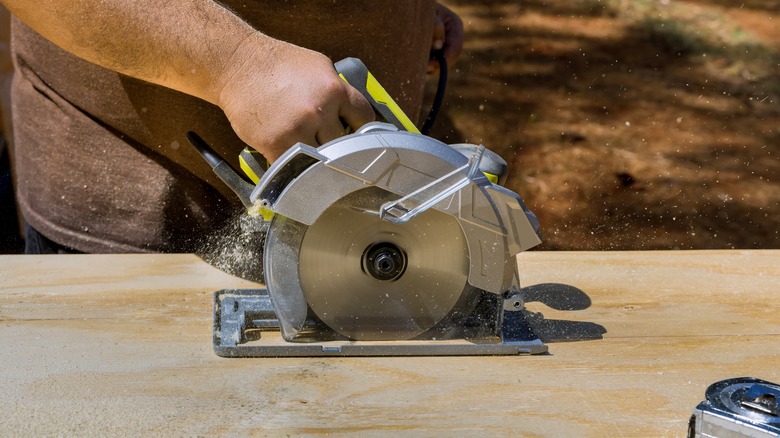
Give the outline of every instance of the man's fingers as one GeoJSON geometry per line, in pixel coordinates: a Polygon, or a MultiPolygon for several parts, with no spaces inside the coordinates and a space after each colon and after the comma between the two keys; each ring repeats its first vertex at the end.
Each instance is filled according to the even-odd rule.
{"type": "Polygon", "coordinates": [[[445,57],[447,60],[448,66],[453,66],[461,53],[464,39],[464,31],[462,21],[458,16],[453,14],[445,23],[446,33],[446,39],[443,48],[445,57]]]}
{"type": "MultiPolygon", "coordinates": [[[[435,14],[435,24],[431,44],[431,50],[440,50],[444,47],[445,43],[446,31],[444,22],[439,14],[435,14]]],[[[426,74],[434,74],[438,72],[439,66],[435,59],[430,58],[426,70],[426,74]]]]}
{"type": "MultiPolygon", "coordinates": [[[[437,3],[435,16],[436,18],[432,44],[432,50],[437,50],[441,49],[447,62],[448,67],[453,67],[462,50],[464,35],[463,23],[459,16],[444,5],[437,3]]],[[[438,65],[431,59],[428,66],[428,73],[433,73],[438,71],[438,65]]]]}
{"type": "Polygon", "coordinates": [[[360,92],[352,86],[346,84],[348,95],[348,102],[341,106],[338,115],[354,131],[358,129],[367,123],[374,121],[376,117],[372,106],[360,92]]]}
{"type": "Polygon", "coordinates": [[[320,126],[316,136],[317,145],[322,145],[330,141],[337,139],[345,134],[345,129],[339,117],[333,117],[320,126]]]}
{"type": "Polygon", "coordinates": [[[436,14],[435,19],[435,24],[433,33],[432,37],[431,48],[434,50],[438,50],[443,48],[445,43],[446,29],[445,24],[442,18],[439,14],[436,14]]]}
{"type": "Polygon", "coordinates": [[[329,113],[320,125],[316,135],[317,144],[321,145],[345,135],[347,126],[353,131],[358,129],[367,123],[375,120],[375,114],[373,109],[370,104],[362,94],[356,89],[348,84],[344,83],[347,93],[347,99],[339,108],[338,113],[329,113]]]}

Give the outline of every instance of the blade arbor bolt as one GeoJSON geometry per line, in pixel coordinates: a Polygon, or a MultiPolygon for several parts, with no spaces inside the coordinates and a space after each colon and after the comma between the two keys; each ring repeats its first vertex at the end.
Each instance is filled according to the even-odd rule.
{"type": "Polygon", "coordinates": [[[362,259],[362,268],[364,272],[378,280],[383,281],[392,281],[401,277],[405,270],[407,262],[405,253],[392,243],[386,242],[380,242],[370,246],[364,251],[362,259]]]}

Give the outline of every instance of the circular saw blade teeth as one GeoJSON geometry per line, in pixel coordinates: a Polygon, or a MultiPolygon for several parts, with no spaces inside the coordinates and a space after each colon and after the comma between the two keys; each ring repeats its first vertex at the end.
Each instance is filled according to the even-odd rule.
{"type": "Polygon", "coordinates": [[[431,328],[448,315],[456,305],[466,287],[469,265],[467,244],[460,226],[454,217],[432,209],[404,224],[394,224],[380,219],[376,213],[382,204],[398,197],[376,187],[370,187],[347,196],[331,206],[304,233],[299,254],[299,269],[301,288],[310,307],[319,318],[336,332],[355,340],[393,340],[413,338],[431,328]]]}

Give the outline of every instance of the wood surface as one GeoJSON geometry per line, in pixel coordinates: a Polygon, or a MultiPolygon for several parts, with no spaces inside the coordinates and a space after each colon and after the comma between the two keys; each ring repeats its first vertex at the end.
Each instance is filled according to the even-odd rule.
{"type": "Polygon", "coordinates": [[[688,418],[709,384],[725,378],[750,376],[780,383],[780,251],[679,251],[671,252],[530,252],[519,255],[521,277],[537,329],[549,343],[549,356],[479,357],[228,359],[216,357],[211,348],[212,292],[217,289],[255,287],[252,283],[227,275],[192,255],[102,255],[0,256],[0,436],[83,435],[228,435],[295,436],[325,434],[364,436],[645,436],[685,436],[688,418]]]}

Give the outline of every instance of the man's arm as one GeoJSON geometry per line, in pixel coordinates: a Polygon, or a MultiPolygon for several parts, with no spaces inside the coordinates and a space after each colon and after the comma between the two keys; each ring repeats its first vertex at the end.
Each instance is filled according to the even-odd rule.
{"type": "Polygon", "coordinates": [[[237,16],[212,0],[169,1],[161,0],[49,0],[37,2],[21,0],[0,0],[15,15],[46,38],[75,55],[99,65],[133,77],[180,91],[201,98],[223,109],[239,137],[273,161],[294,143],[301,141],[313,145],[323,144],[343,134],[342,119],[355,130],[374,118],[373,110],[359,92],[342,81],[335,72],[330,59],[319,53],[271,38],[255,30],[237,16]]]}

